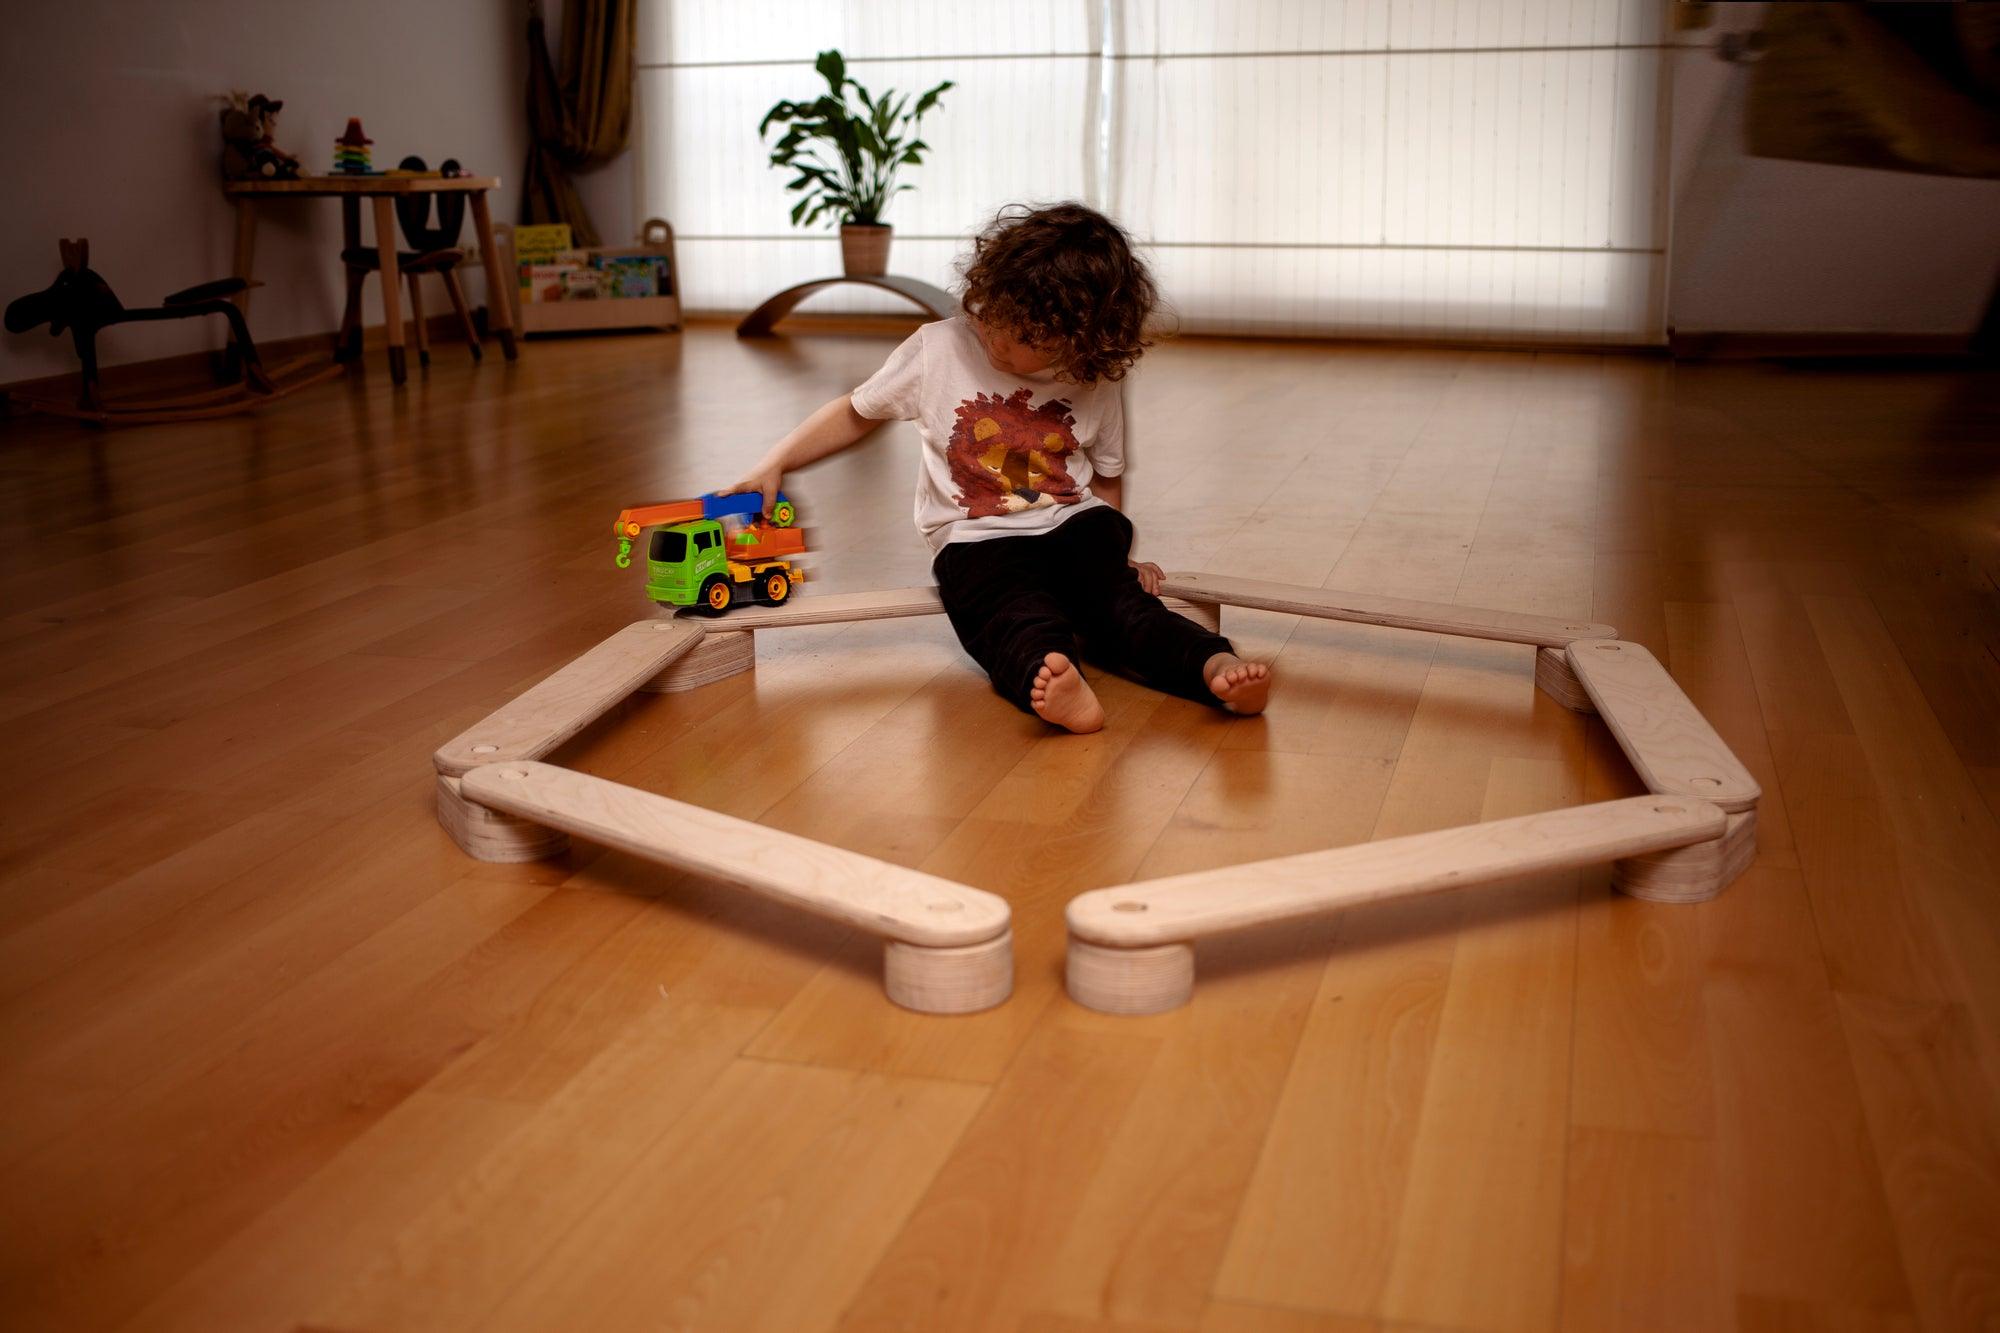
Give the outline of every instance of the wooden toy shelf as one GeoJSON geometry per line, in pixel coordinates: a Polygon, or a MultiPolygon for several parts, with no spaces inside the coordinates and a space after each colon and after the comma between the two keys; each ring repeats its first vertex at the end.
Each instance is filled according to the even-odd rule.
{"type": "MultiPolygon", "coordinates": [[[[589,247],[587,252],[594,257],[612,258],[654,255],[665,259],[663,281],[669,292],[653,297],[604,297],[546,302],[521,301],[518,281],[504,282],[516,329],[524,334],[547,332],[580,332],[649,327],[677,333],[682,327],[679,274],[670,224],[655,218],[646,222],[637,245],[589,247]]],[[[495,247],[501,263],[499,273],[518,274],[511,225],[495,226],[495,247]]]]}

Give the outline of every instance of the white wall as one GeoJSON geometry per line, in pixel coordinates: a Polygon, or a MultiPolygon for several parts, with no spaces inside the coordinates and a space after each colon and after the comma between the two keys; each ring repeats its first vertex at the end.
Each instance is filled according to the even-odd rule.
{"type": "MultiPolygon", "coordinates": [[[[378,168],[413,152],[435,165],[447,156],[506,182],[492,202],[496,221],[514,218],[525,151],[525,6],[508,0],[339,0],[37,0],[8,6],[0,60],[0,109],[7,199],[0,211],[0,301],[43,288],[59,271],[58,237],[88,237],[92,264],[127,305],[151,305],[172,290],[229,274],[233,215],[219,188],[217,115],[223,94],[234,87],[284,100],[276,141],[315,172],[331,167],[332,142],[350,115],[362,118],[378,168]]],[[[338,203],[328,200],[284,200],[261,205],[250,328],[260,341],[331,330],[339,323],[343,294],[338,203]]],[[[100,337],[100,354],[110,364],[220,346],[219,320],[118,327],[100,337]]],[[[0,336],[0,383],[75,369],[70,341],[41,332],[0,336]]],[[[467,279],[474,303],[484,299],[481,274],[467,279]]],[[[427,293],[427,307],[448,311],[441,290],[427,293]]],[[[371,281],[369,320],[381,320],[371,281]]]]}
{"type": "MultiPolygon", "coordinates": [[[[1750,72],[1701,49],[1677,53],[1672,111],[1674,155],[1673,227],[1669,245],[1668,316],[1676,332],[1963,334],[1975,327],[2000,270],[2000,183],[1751,157],[1743,152],[1742,117],[1750,72]]],[[[1707,44],[1720,32],[1759,26],[1763,4],[1717,5],[1718,27],[1682,37],[1707,44]]]]}

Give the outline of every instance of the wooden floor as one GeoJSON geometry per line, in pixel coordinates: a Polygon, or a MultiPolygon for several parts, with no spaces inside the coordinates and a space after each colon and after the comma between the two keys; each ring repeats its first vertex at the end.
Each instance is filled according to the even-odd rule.
{"type": "MultiPolygon", "coordinates": [[[[1614,899],[1601,869],[1409,903],[1203,946],[1194,1004],[1154,1019],[1093,1015],[1061,994],[1062,905],[1086,888],[1629,794],[1637,785],[1605,731],[1536,694],[1530,649],[1231,610],[1224,629],[1282,676],[1267,717],[1239,720],[1104,679],[1110,726],[1088,739],[1052,735],[992,697],[937,618],[791,630],[768,638],[759,670],[689,695],[641,697],[558,752],[562,763],[1004,893],[1017,918],[1018,993],[978,1017],[922,1018],[884,1002],[874,942],[588,846],[550,865],[475,865],[433,823],[430,750],[509,696],[648,609],[637,573],[612,567],[616,511],[729,483],[783,428],[878,365],[888,340],[824,335],[750,345],[704,327],[685,335],[533,343],[516,366],[442,347],[430,374],[393,393],[379,367],[241,420],[94,434],[39,420],[0,424],[0,718],[8,753],[0,842],[0,1324],[9,1329],[372,1330],[621,1329],[1313,1333],[1367,1329],[1961,1330],[2000,1321],[2000,379],[1950,372],[1670,366],[1660,360],[1190,341],[1157,350],[1140,374],[1132,499],[1144,555],[1170,566],[1610,621],[1657,652],[1764,785],[1759,860],[1727,895],[1701,907],[1614,899]]],[[[910,515],[914,435],[903,425],[796,482],[823,556],[812,592],[927,581],[910,515]]]]}

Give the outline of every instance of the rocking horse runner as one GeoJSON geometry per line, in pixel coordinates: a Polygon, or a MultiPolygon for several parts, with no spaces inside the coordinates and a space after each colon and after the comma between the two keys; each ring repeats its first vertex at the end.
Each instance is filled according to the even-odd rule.
{"type": "MultiPolygon", "coordinates": [[[[340,367],[328,365],[282,382],[263,367],[242,313],[229,298],[254,285],[241,278],[220,279],[168,295],[158,307],[125,308],[105,280],[88,266],[88,240],[59,241],[64,269],[47,289],[15,299],[5,310],[5,328],[20,334],[47,323],[52,337],[69,330],[81,363],[82,380],[74,405],[31,394],[13,393],[12,400],[34,408],[102,423],[117,421],[162,421],[219,415],[269,401],[338,373],[340,367]],[[95,338],[101,329],[124,323],[182,319],[217,314],[229,322],[232,352],[243,373],[241,383],[220,389],[166,398],[129,398],[107,403],[100,390],[95,338]]],[[[291,372],[301,362],[282,368],[291,372]]]]}

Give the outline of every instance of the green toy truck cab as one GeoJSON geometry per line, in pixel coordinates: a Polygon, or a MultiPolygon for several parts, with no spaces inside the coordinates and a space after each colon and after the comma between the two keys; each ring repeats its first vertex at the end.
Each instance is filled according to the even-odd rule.
{"type": "Polygon", "coordinates": [[[721,613],[746,595],[766,604],[777,605],[788,598],[797,575],[793,566],[783,559],[761,558],[768,543],[746,539],[741,547],[732,551],[728,532],[718,520],[704,519],[655,529],[648,547],[647,594],[658,602],[679,606],[699,606],[712,613],[721,613]]]}

